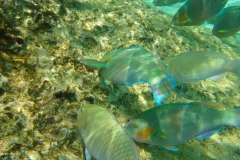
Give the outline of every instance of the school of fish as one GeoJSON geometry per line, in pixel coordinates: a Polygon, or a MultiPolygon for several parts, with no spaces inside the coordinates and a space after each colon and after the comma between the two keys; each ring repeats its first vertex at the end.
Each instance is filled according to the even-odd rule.
{"type": "MultiPolygon", "coordinates": [[[[85,158],[89,160],[93,157],[98,160],[136,160],[140,159],[140,154],[137,146],[133,141],[154,145],[158,145],[170,151],[179,151],[177,145],[194,138],[201,139],[207,138],[216,133],[225,125],[240,127],[240,108],[226,109],[221,103],[205,102],[182,102],[163,104],[162,103],[169,95],[172,90],[177,86],[177,82],[184,83],[195,83],[207,79],[216,81],[230,72],[234,74],[240,78],[240,59],[232,59],[224,53],[211,51],[190,51],[179,54],[164,61],[156,54],[140,46],[131,46],[126,48],[122,48],[106,53],[99,61],[91,58],[82,58],[79,62],[87,67],[91,67],[98,70],[99,76],[103,79],[105,84],[111,87],[113,92],[113,84],[131,86],[146,83],[150,85],[152,89],[154,99],[157,106],[134,116],[122,127],[116,117],[108,110],[97,105],[89,104],[80,107],[78,111],[77,126],[85,145],[85,158]]],[[[158,6],[166,6],[178,3],[183,3],[182,7],[177,11],[172,20],[173,25],[184,26],[200,25],[206,22],[214,25],[212,35],[222,38],[230,36],[235,36],[240,29],[240,6],[232,6],[224,8],[229,0],[153,0],[153,5],[158,6]]]]}

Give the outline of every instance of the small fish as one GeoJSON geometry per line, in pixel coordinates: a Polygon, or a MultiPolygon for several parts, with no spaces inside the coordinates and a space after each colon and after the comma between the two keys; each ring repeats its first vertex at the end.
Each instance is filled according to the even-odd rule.
{"type": "Polygon", "coordinates": [[[106,109],[96,105],[85,105],[78,110],[77,125],[81,133],[82,138],[85,144],[85,155],[87,160],[91,160],[92,156],[98,160],[126,160],[124,159],[133,160],[139,160],[140,154],[139,156],[139,151],[136,145],[118,121],[111,112],[106,109]]]}
{"type": "Polygon", "coordinates": [[[188,103],[183,102],[181,103],[176,103],[161,105],[161,107],[155,107],[141,113],[130,120],[124,127],[129,134],[135,141],[155,145],[159,145],[169,150],[173,151],[177,151],[179,150],[176,145],[187,141],[193,138],[203,139],[208,137],[214,134],[221,129],[222,125],[229,125],[239,127],[240,125],[240,108],[229,109],[225,109],[223,105],[215,103],[194,102],[188,103]]]}
{"type": "Polygon", "coordinates": [[[177,12],[174,16],[172,20],[172,23],[175,25],[184,26],[199,25],[203,24],[206,20],[215,15],[219,13],[226,4],[228,0],[188,0],[188,1],[184,3],[184,4],[177,12]]]}
{"type": "Polygon", "coordinates": [[[215,24],[220,17],[229,11],[230,11],[234,9],[239,9],[240,7],[240,6],[231,6],[229,7],[223,8],[221,12],[220,12],[216,15],[208,19],[207,22],[210,24],[215,24]]]}
{"type": "Polygon", "coordinates": [[[185,2],[187,0],[153,0],[153,5],[156,6],[167,6],[182,2],[185,2]]]}
{"type": "Polygon", "coordinates": [[[239,32],[240,30],[240,6],[236,7],[235,7],[228,11],[220,15],[215,24],[212,31],[212,35],[219,37],[217,38],[222,38],[230,36],[236,36],[237,32],[239,32]]]}
{"type": "Polygon", "coordinates": [[[197,82],[204,79],[217,80],[225,76],[226,72],[231,72],[235,74],[239,77],[240,77],[240,59],[233,60],[229,60],[229,59],[225,54],[218,52],[193,51],[189,51],[189,52],[182,53],[164,62],[168,65],[167,72],[178,82],[197,82]]]}
{"type": "Polygon", "coordinates": [[[156,55],[139,46],[135,46],[133,47],[123,48],[105,54],[99,61],[91,59],[81,59],[80,62],[87,66],[92,67],[98,69],[98,70],[106,85],[111,85],[112,83],[117,84],[124,84],[128,86],[133,86],[131,85],[138,84],[149,83],[152,87],[154,99],[157,104],[161,104],[163,100],[167,98],[170,93],[170,91],[174,89],[176,85],[176,81],[162,70],[166,70],[166,67],[162,60],[156,55]]]}

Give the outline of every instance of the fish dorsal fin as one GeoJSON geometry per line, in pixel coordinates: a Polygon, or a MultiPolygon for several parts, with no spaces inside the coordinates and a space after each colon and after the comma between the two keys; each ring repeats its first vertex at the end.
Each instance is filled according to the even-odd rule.
{"type": "Polygon", "coordinates": [[[108,68],[109,67],[109,63],[108,62],[104,62],[88,58],[84,58],[80,60],[81,63],[89,67],[90,67],[100,70],[98,69],[104,68],[108,68]]]}
{"type": "Polygon", "coordinates": [[[195,104],[198,106],[204,106],[218,110],[226,110],[225,106],[222,104],[214,102],[196,102],[195,104]]]}

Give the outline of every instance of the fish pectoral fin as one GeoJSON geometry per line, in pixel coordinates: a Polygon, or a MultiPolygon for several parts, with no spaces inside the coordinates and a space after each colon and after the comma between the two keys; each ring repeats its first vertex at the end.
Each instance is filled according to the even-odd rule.
{"type": "Polygon", "coordinates": [[[224,33],[228,32],[228,30],[218,30],[219,33],[224,33]]]}
{"type": "Polygon", "coordinates": [[[225,73],[222,74],[208,78],[209,80],[216,81],[222,78],[227,74],[225,73]]]}
{"type": "Polygon", "coordinates": [[[187,19],[181,21],[182,24],[184,24],[192,21],[190,20],[192,19],[187,18],[187,19]]]}
{"type": "Polygon", "coordinates": [[[110,87],[111,91],[114,91],[113,86],[113,84],[110,80],[106,80],[105,78],[104,83],[104,84],[110,87]]]}
{"type": "Polygon", "coordinates": [[[180,149],[175,146],[169,144],[167,145],[161,146],[164,148],[170,151],[174,151],[175,152],[180,151],[178,150],[180,149]]]}
{"type": "Polygon", "coordinates": [[[109,62],[102,62],[97,60],[86,58],[82,58],[84,59],[80,59],[80,63],[81,63],[89,67],[90,67],[100,70],[98,69],[104,68],[108,68],[109,66],[109,62]]]}
{"type": "Polygon", "coordinates": [[[102,57],[101,62],[107,62],[112,59],[110,58],[112,57],[105,57],[107,58],[103,58],[102,57]]]}
{"type": "Polygon", "coordinates": [[[220,127],[220,128],[208,131],[197,136],[196,138],[200,140],[207,138],[218,132],[222,127],[220,127]]]}
{"type": "Polygon", "coordinates": [[[155,130],[155,133],[153,135],[158,138],[162,139],[166,139],[168,137],[162,132],[156,132],[155,130]]]}
{"type": "Polygon", "coordinates": [[[92,156],[87,149],[86,147],[85,149],[85,159],[87,160],[91,160],[92,158],[92,156]]]}

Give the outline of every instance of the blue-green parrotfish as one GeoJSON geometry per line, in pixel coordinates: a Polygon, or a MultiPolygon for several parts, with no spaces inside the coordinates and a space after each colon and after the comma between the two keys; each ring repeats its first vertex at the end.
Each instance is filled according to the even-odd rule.
{"type": "Polygon", "coordinates": [[[105,54],[99,61],[91,59],[81,59],[80,62],[87,66],[92,67],[98,69],[99,73],[104,80],[106,85],[117,84],[124,84],[127,86],[131,86],[135,84],[139,84],[148,83],[151,85],[154,99],[157,104],[161,104],[163,100],[167,98],[170,93],[170,91],[174,89],[176,85],[176,81],[169,75],[162,71],[166,71],[166,66],[161,59],[157,55],[153,53],[148,51],[142,47],[138,46],[134,46],[132,47],[124,48],[113,51],[105,54]]]}
{"type": "Polygon", "coordinates": [[[203,24],[206,20],[215,15],[219,13],[226,4],[228,0],[187,0],[189,1],[185,2],[183,6],[177,11],[172,20],[173,25],[186,26],[199,25],[203,24]]]}
{"type": "Polygon", "coordinates": [[[240,8],[240,6],[231,6],[224,8],[221,10],[222,11],[217,14],[218,15],[213,16],[206,21],[210,24],[215,24],[220,17],[227,12],[233,10],[233,9],[237,9],[240,8]]]}
{"type": "Polygon", "coordinates": [[[167,73],[168,73],[178,82],[187,82],[185,83],[192,82],[197,82],[204,79],[217,80],[223,77],[227,72],[231,72],[235,74],[240,77],[240,59],[232,60],[229,59],[228,56],[220,52],[202,51],[188,51],[190,52],[181,53],[178,55],[164,62],[168,65],[167,69],[167,73]]]}
{"type": "Polygon", "coordinates": [[[126,123],[124,127],[131,137],[136,141],[149,144],[159,145],[169,150],[174,151],[180,150],[176,147],[177,144],[185,142],[193,138],[204,139],[202,138],[207,138],[217,132],[224,125],[229,125],[239,127],[240,125],[240,108],[229,109],[225,109],[222,104],[212,103],[195,102],[187,103],[179,103],[165,104],[160,107],[155,107],[146,111],[145,111],[134,117],[127,123],[126,123]]]}
{"type": "Polygon", "coordinates": [[[222,38],[232,36],[236,36],[237,32],[239,32],[240,30],[240,6],[236,7],[236,6],[226,11],[218,17],[216,22],[212,30],[212,35],[219,37],[217,38],[222,38]]]}
{"type": "Polygon", "coordinates": [[[139,156],[139,151],[133,140],[132,140],[128,134],[120,124],[119,122],[110,111],[97,105],[86,105],[81,107],[78,111],[77,126],[80,130],[81,136],[85,144],[85,156],[87,160],[91,160],[92,155],[96,160],[139,160],[140,154],[139,156]]]}
{"type": "Polygon", "coordinates": [[[153,5],[158,6],[167,6],[172,5],[178,3],[184,2],[187,0],[153,0],[153,5]]]}

